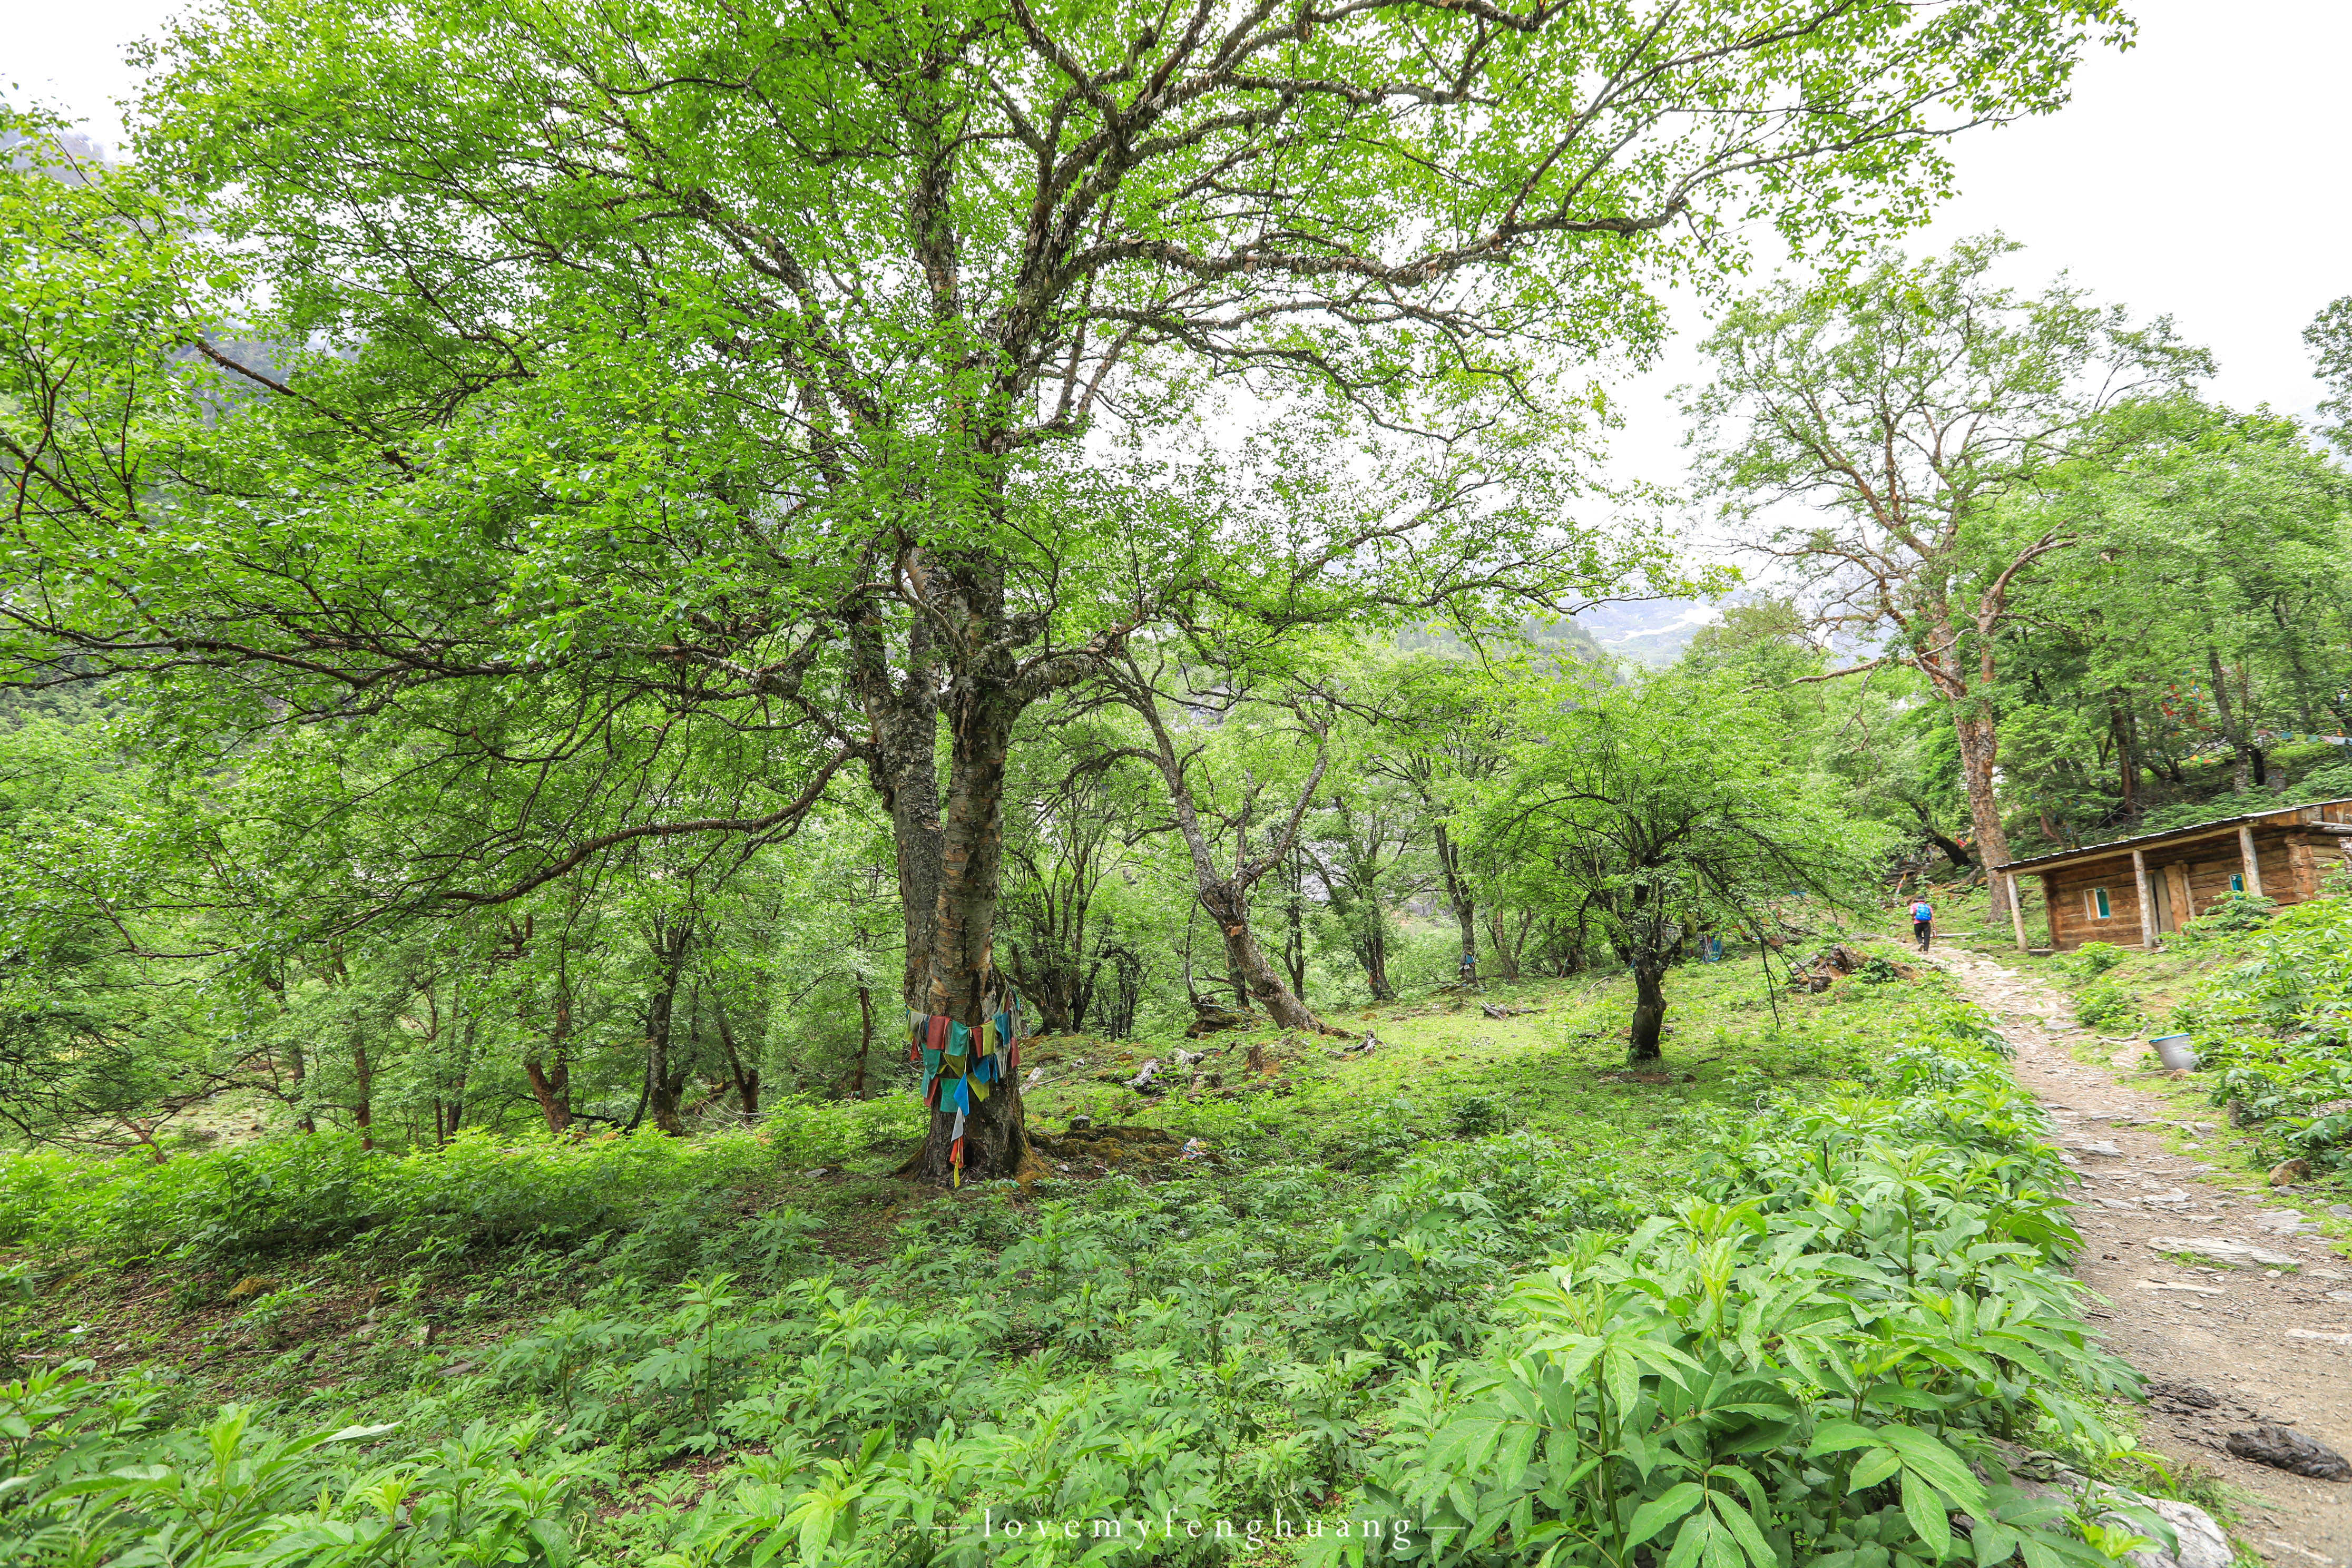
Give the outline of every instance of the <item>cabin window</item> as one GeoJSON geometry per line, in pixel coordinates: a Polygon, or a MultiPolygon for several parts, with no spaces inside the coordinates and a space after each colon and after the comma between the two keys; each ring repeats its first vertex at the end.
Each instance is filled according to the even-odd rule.
{"type": "Polygon", "coordinates": [[[2108,889],[2099,888],[2086,890],[2085,897],[2086,912],[2090,919],[2103,921],[2112,918],[2108,889]]]}
{"type": "Polygon", "coordinates": [[[2242,893],[2245,890],[2244,886],[2244,878],[2242,873],[2232,873],[2230,877],[2230,889],[2234,893],[2242,893]]]}

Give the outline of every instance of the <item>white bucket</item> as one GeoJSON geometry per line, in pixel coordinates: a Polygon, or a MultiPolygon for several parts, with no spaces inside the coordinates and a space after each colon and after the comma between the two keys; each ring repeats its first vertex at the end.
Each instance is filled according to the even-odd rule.
{"type": "Polygon", "coordinates": [[[2191,1036],[2183,1033],[2156,1037],[2149,1041],[2165,1068],[2171,1070],[2189,1070],[2198,1067],[2199,1057],[2189,1046],[2191,1036]]]}

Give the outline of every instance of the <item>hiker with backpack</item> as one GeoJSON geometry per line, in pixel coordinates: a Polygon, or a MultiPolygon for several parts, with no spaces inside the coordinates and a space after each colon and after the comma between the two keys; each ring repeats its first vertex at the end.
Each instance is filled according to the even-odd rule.
{"type": "Polygon", "coordinates": [[[1916,938],[1919,950],[1924,952],[1930,949],[1933,911],[1931,904],[1923,897],[1914,901],[1910,910],[1916,938]]]}

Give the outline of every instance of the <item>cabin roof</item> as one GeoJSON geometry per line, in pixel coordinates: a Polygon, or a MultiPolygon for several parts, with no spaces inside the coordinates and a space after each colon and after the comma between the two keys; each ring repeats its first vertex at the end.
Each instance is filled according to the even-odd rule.
{"type": "Polygon", "coordinates": [[[2167,847],[2211,837],[2232,837],[2242,827],[2281,829],[2320,823],[2326,807],[2352,805],[2352,795],[2308,805],[2284,806],[2227,818],[1996,865],[1991,869],[2000,873],[2044,872],[2106,858],[2128,857],[2133,851],[2167,847]]]}

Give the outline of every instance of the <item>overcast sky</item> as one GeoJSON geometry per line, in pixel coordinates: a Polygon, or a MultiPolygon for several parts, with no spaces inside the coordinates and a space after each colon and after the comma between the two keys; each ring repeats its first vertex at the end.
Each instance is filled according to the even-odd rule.
{"type": "MultiPolygon", "coordinates": [[[[2210,392],[2234,405],[2306,415],[2322,395],[2300,332],[2327,301],[2352,292],[2352,94],[2344,87],[2343,62],[2352,56],[2352,5],[2343,0],[2126,0],[2141,25],[2137,47],[2090,58],[2076,74],[2073,102],[2055,115],[1963,134],[1951,144],[1960,188],[1930,228],[1905,242],[1915,254],[1997,228],[2026,247],[2007,263],[2010,282],[2036,288],[2062,270],[2101,300],[2123,302],[2140,317],[2169,312],[2189,340],[2212,348],[2220,368],[2210,392]]],[[[1695,310],[1676,321],[1683,334],[1659,368],[1622,389],[1628,426],[1615,441],[1622,472],[1671,483],[1682,469],[1681,422],[1671,388],[1701,378],[1705,366],[1692,346],[1706,326],[1695,310]]]]}
{"type": "MultiPolygon", "coordinates": [[[[2103,300],[2120,300],[2142,314],[2171,312],[2189,338],[2212,347],[2221,364],[2214,395],[2233,404],[2305,413],[2321,396],[2298,334],[2325,302],[2352,290],[2352,176],[2347,176],[2352,100],[2343,83],[2344,60],[2352,57],[2352,5],[2343,0],[2138,0],[2139,46],[2091,58],[2078,75],[2074,103],[2054,117],[1964,135],[1955,145],[1961,191],[1915,248],[1998,227],[2028,247],[2012,261],[2014,280],[2032,285],[2063,268],[2103,300]]],[[[132,88],[121,49],[182,5],[164,0],[16,1],[0,80],[86,115],[102,139],[120,137],[114,103],[132,88]]],[[[1672,388],[1701,369],[1688,346],[1704,324],[1692,313],[1666,363],[1622,389],[1628,424],[1618,442],[1621,472],[1671,483],[1683,467],[1672,388]]]]}

